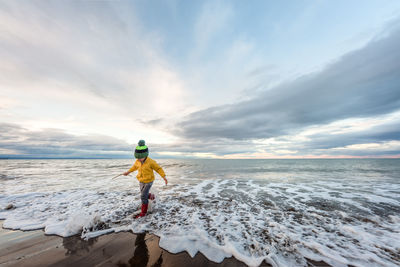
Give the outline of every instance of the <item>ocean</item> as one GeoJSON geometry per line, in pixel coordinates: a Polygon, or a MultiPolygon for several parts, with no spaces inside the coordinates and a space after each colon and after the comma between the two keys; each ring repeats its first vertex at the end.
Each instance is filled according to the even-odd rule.
{"type": "Polygon", "coordinates": [[[210,261],[221,262],[224,258],[233,256],[251,266],[258,266],[264,261],[274,266],[307,266],[307,259],[325,262],[333,266],[400,266],[400,159],[353,159],[243,160],[169,159],[156,159],[167,173],[168,185],[157,175],[151,191],[156,194],[156,200],[152,202],[149,215],[139,220],[132,219],[132,214],[140,208],[139,186],[134,173],[112,181],[112,177],[129,169],[134,161],[123,159],[40,159],[34,160],[0,160],[0,218],[5,228],[25,230],[44,229],[46,234],[54,234],[65,237],[78,234],[87,239],[112,232],[131,231],[135,233],[148,232],[160,237],[160,246],[174,254],[185,250],[192,256],[201,251],[210,261]]]}

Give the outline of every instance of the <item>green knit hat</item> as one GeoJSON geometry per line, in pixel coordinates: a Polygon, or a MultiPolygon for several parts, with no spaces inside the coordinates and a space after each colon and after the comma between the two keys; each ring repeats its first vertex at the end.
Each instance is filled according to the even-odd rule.
{"type": "Polygon", "coordinates": [[[135,149],[135,153],[134,154],[135,158],[139,158],[138,159],[142,158],[146,158],[149,154],[148,148],[145,144],[145,141],[143,140],[139,140],[138,145],[135,149]]]}

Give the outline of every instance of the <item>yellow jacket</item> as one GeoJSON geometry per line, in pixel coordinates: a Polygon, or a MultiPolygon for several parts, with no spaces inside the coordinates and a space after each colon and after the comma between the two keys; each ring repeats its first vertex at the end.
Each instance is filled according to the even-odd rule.
{"type": "Polygon", "coordinates": [[[132,172],[138,170],[137,178],[140,182],[144,183],[148,183],[153,182],[155,178],[153,170],[155,170],[160,176],[164,177],[166,176],[162,168],[155,161],[148,157],[147,157],[143,164],[138,160],[136,160],[134,164],[129,170],[129,172],[132,172]]]}

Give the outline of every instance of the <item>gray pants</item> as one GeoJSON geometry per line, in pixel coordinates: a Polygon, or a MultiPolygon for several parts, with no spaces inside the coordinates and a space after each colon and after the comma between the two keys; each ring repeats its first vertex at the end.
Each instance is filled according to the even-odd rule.
{"type": "Polygon", "coordinates": [[[154,182],[146,183],[140,183],[141,198],[142,204],[148,204],[148,198],[150,189],[153,183],[154,182]]]}

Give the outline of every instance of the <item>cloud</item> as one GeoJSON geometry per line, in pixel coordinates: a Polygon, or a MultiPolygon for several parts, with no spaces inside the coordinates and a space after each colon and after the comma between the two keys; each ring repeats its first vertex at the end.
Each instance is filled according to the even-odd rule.
{"type": "Polygon", "coordinates": [[[307,147],[313,149],[328,149],[368,143],[383,142],[389,142],[393,140],[400,140],[400,134],[398,130],[400,126],[400,121],[396,121],[385,125],[380,125],[371,129],[348,133],[338,134],[318,134],[307,136],[311,140],[307,143],[307,147]]]}
{"type": "Polygon", "coordinates": [[[364,156],[377,156],[400,155],[400,150],[398,146],[391,146],[400,140],[400,135],[398,131],[400,124],[400,111],[392,114],[372,118],[354,119],[348,119],[324,125],[314,126],[308,127],[303,130],[292,135],[283,135],[271,138],[254,140],[252,147],[255,147],[259,151],[279,156],[298,157],[311,156],[318,157],[337,156],[341,157],[346,156],[351,156],[355,157],[364,156]],[[372,146],[376,149],[360,149],[363,147],[369,147],[372,146]],[[285,153],[286,150],[290,151],[285,153]]]}
{"type": "Polygon", "coordinates": [[[368,154],[375,153],[389,153],[391,152],[397,154],[400,152],[400,141],[388,141],[390,142],[374,143],[355,144],[342,147],[334,148],[334,150],[341,151],[359,151],[368,155],[368,154]]]}
{"type": "Polygon", "coordinates": [[[113,137],[101,135],[88,135],[78,136],[69,134],[57,129],[46,129],[39,131],[30,131],[16,124],[0,123],[0,147],[1,157],[10,158],[20,157],[37,158],[46,158],[50,157],[63,158],[79,157],[84,158],[126,158],[132,156],[132,146],[124,141],[113,137]]]}
{"type": "Polygon", "coordinates": [[[185,100],[186,94],[184,81],[163,50],[161,34],[143,26],[142,21],[138,21],[136,4],[131,2],[87,1],[83,2],[65,1],[48,3],[37,1],[28,2],[23,5],[11,1],[0,5],[0,73],[0,122],[16,123],[28,129],[58,128],[70,133],[82,135],[94,132],[116,137],[129,141],[138,140],[144,136],[158,140],[167,140],[171,137],[149,125],[143,125],[140,120],[153,120],[157,118],[171,118],[186,111],[188,104],[185,100]]]}
{"type": "Polygon", "coordinates": [[[206,140],[213,138],[224,138],[238,140],[268,138],[291,134],[311,125],[321,125],[348,118],[369,117],[390,113],[400,109],[400,49],[400,32],[398,28],[389,35],[371,42],[363,48],[345,55],[336,62],[329,65],[322,71],[304,76],[293,81],[282,84],[271,89],[255,95],[248,100],[228,105],[218,106],[198,111],[189,115],[181,122],[176,125],[175,133],[184,138],[206,140]]]}
{"type": "Polygon", "coordinates": [[[0,42],[0,81],[3,93],[15,96],[30,94],[52,94],[56,91],[66,91],[86,95],[90,94],[95,98],[102,98],[112,106],[117,106],[128,112],[134,112],[141,116],[148,116],[146,108],[160,114],[176,112],[176,109],[184,108],[184,83],[178,73],[167,61],[161,47],[161,38],[156,34],[143,28],[135,16],[136,11],[131,3],[119,3],[91,1],[85,2],[59,2],[47,3],[35,1],[22,6],[13,2],[3,3],[0,8],[1,31],[0,42]],[[176,105],[168,105],[172,100],[176,101],[176,105]]]}
{"type": "MultiPolygon", "coordinates": [[[[157,139],[158,144],[153,144],[150,149],[154,155],[167,155],[220,157],[257,156],[262,157],[316,155],[364,155],[388,153],[398,153],[396,140],[400,139],[398,131],[400,124],[397,117],[369,127],[361,126],[387,114],[393,114],[400,109],[400,31],[395,26],[361,49],[347,54],[321,71],[279,84],[285,77],[278,63],[266,56],[264,45],[257,42],[256,31],[244,31],[239,29],[241,11],[225,1],[206,1],[186,26],[193,35],[188,37],[188,52],[182,54],[180,59],[172,58],[165,47],[163,37],[168,38],[169,34],[145,29],[136,16],[135,4],[128,2],[32,2],[20,5],[11,1],[0,5],[0,86],[0,113],[3,122],[17,122],[20,124],[0,124],[0,154],[14,155],[53,157],[123,157],[131,153],[131,146],[124,140],[157,139]],[[198,106],[209,107],[182,117],[190,110],[197,110],[198,106]],[[87,134],[100,131],[103,135],[87,134]]],[[[299,28],[293,28],[292,32],[301,32],[314,16],[315,9],[311,7],[304,15],[299,28]]],[[[177,2],[171,2],[172,11],[178,9],[177,2]]]]}
{"type": "MultiPolygon", "coordinates": [[[[339,128],[331,131],[331,133],[327,132],[305,135],[306,140],[298,143],[293,143],[292,147],[296,147],[303,153],[311,153],[315,155],[325,154],[338,155],[350,155],[355,156],[376,155],[374,156],[383,155],[400,154],[399,146],[395,145],[400,139],[400,134],[398,130],[400,127],[400,117],[398,112],[395,116],[391,115],[389,120],[385,121],[385,116],[381,116],[377,118],[383,119],[381,123],[377,123],[368,127],[355,127],[350,131],[341,132],[339,128]],[[367,149],[372,147],[375,149],[367,149]],[[335,133],[338,129],[339,131],[335,133]]],[[[364,122],[372,121],[375,119],[364,119],[364,122]]],[[[351,120],[349,120],[347,126],[351,127],[351,120]]],[[[353,121],[356,126],[358,121],[353,121]]]]}
{"type": "Polygon", "coordinates": [[[198,157],[221,158],[287,158],[340,157],[388,157],[400,155],[400,150],[397,144],[400,139],[400,112],[395,112],[390,114],[372,117],[354,119],[354,118],[337,121],[323,125],[314,125],[303,129],[292,134],[278,136],[261,139],[246,139],[212,138],[182,139],[169,144],[152,144],[151,148],[152,154],[161,157],[169,156],[174,157],[198,157]]]}

